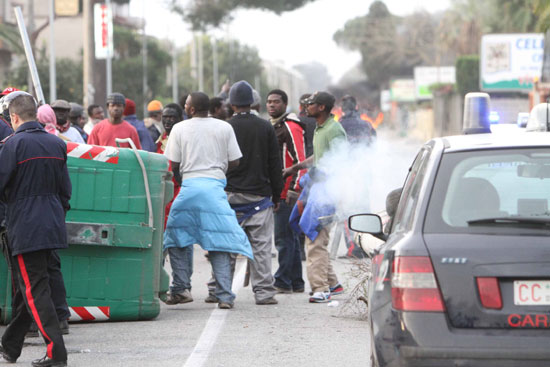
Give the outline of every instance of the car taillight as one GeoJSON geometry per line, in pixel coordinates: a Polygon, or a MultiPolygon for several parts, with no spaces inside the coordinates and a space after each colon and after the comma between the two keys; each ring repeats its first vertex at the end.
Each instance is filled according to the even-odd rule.
{"type": "Polygon", "coordinates": [[[391,284],[392,286],[392,304],[394,309],[404,311],[421,311],[442,312],[446,309],[439,289],[437,283],[431,261],[429,257],[399,256],[394,258],[392,272],[391,284]]]}
{"type": "Polygon", "coordinates": [[[476,279],[481,302],[483,307],[491,309],[502,309],[502,299],[499,285],[497,277],[477,277],[476,279]]]}
{"type": "Polygon", "coordinates": [[[378,283],[381,279],[380,271],[380,267],[383,260],[384,256],[383,254],[378,254],[372,258],[372,274],[374,278],[374,284],[378,283]]]}

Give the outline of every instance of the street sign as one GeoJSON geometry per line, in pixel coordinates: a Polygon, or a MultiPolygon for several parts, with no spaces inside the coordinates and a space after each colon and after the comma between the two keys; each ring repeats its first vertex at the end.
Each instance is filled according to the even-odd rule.
{"type": "Polygon", "coordinates": [[[55,12],[56,16],[75,16],[79,14],[79,0],[55,0],[55,12]]]}
{"type": "Polygon", "coordinates": [[[106,4],[94,4],[94,28],[95,50],[95,57],[98,59],[105,59],[108,57],[112,57],[113,53],[113,34],[112,11],[106,4]]]}
{"type": "Polygon", "coordinates": [[[414,67],[415,91],[415,95],[418,100],[428,100],[434,98],[429,87],[434,84],[444,83],[447,84],[454,84],[456,81],[456,74],[454,66],[447,66],[443,67],[414,67]]]}
{"type": "Polygon", "coordinates": [[[415,84],[414,79],[395,79],[391,81],[390,85],[391,101],[398,102],[415,102],[415,84]]]}
{"type": "Polygon", "coordinates": [[[543,60],[544,40],[544,34],[527,33],[525,34],[497,34],[483,35],[481,43],[480,76],[480,88],[484,91],[528,91],[532,89],[534,80],[540,78],[543,60]]]}

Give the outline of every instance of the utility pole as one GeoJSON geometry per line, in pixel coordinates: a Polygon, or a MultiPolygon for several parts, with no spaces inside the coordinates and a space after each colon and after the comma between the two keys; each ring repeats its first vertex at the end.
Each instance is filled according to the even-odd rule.
{"type": "Polygon", "coordinates": [[[178,83],[177,62],[177,50],[176,43],[177,42],[173,41],[172,48],[172,100],[177,102],[178,98],[178,83]]]}
{"type": "Polygon", "coordinates": [[[193,84],[192,90],[195,91],[197,90],[197,81],[198,77],[197,68],[197,57],[196,36],[193,32],[192,43],[191,41],[190,60],[190,74],[193,84]]]}
{"type": "Polygon", "coordinates": [[[214,97],[219,91],[219,78],[218,63],[217,44],[217,40],[214,38],[212,38],[212,47],[213,69],[213,93],[214,97]]]}
{"type": "Polygon", "coordinates": [[[198,60],[199,76],[198,74],[199,91],[204,91],[204,73],[203,52],[203,36],[202,31],[199,35],[198,42],[198,60]]]}
{"type": "Polygon", "coordinates": [[[93,21],[92,0],[83,0],[83,75],[83,104],[85,109],[94,102],[93,74],[94,64],[94,51],[93,28],[93,21]]]}
{"type": "Polygon", "coordinates": [[[147,59],[147,44],[146,27],[145,29],[146,23],[145,19],[146,11],[146,1],[143,1],[143,6],[142,11],[143,9],[142,17],[143,25],[142,32],[143,30],[142,45],[142,55],[143,75],[142,86],[143,90],[142,94],[143,98],[143,111],[144,117],[147,116],[147,110],[148,88],[147,59]]]}
{"type": "Polygon", "coordinates": [[[50,36],[50,41],[49,64],[49,75],[50,103],[57,99],[56,90],[56,70],[55,47],[55,41],[54,22],[55,4],[55,0],[50,0],[49,20],[50,36]]]}

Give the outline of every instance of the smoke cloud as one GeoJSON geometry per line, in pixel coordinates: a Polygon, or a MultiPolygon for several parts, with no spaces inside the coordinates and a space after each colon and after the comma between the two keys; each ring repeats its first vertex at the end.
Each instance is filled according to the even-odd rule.
{"type": "Polygon", "coordinates": [[[346,141],[339,142],[317,163],[317,168],[322,174],[326,195],[326,204],[335,206],[338,220],[342,221],[352,214],[378,212],[384,211],[386,195],[391,191],[402,186],[410,165],[418,148],[418,144],[392,141],[378,137],[371,145],[361,144],[351,144],[346,141]]]}

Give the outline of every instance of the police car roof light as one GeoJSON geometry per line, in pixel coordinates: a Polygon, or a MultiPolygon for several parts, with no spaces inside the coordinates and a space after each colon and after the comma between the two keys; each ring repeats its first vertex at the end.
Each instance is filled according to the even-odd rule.
{"type": "Polygon", "coordinates": [[[463,134],[473,134],[490,133],[490,96],[486,93],[468,93],[465,97],[463,123],[463,134]]]}

